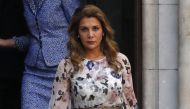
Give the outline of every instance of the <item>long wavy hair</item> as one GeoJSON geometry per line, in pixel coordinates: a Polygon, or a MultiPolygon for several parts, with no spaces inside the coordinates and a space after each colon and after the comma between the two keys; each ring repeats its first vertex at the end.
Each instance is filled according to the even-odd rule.
{"type": "Polygon", "coordinates": [[[101,25],[103,29],[104,37],[102,37],[102,39],[100,47],[102,52],[106,57],[108,63],[110,67],[114,69],[115,71],[119,71],[121,69],[121,65],[117,60],[117,56],[118,48],[117,44],[114,40],[114,33],[112,28],[104,13],[103,14],[102,10],[97,7],[93,5],[85,5],[78,8],[77,8],[72,17],[70,27],[69,25],[68,31],[69,35],[68,48],[70,51],[69,53],[71,61],[74,67],[74,70],[77,71],[84,67],[81,65],[81,61],[85,58],[85,50],[80,40],[79,35],[79,25],[82,18],[87,17],[93,17],[97,18],[101,25]]]}

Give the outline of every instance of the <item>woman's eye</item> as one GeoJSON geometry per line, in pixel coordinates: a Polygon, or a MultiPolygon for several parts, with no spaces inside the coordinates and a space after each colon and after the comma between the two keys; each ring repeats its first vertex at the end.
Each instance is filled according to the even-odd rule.
{"type": "Polygon", "coordinates": [[[83,31],[87,31],[87,28],[82,28],[79,30],[83,31]]]}
{"type": "Polygon", "coordinates": [[[100,29],[98,27],[94,27],[93,29],[94,31],[98,31],[100,29]]]}

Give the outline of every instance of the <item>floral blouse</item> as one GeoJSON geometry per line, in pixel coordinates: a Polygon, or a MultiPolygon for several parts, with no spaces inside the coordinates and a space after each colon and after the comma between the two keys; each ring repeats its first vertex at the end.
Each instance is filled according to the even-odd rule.
{"type": "Polygon", "coordinates": [[[107,107],[107,109],[124,106],[129,107],[133,109],[137,102],[134,92],[133,87],[131,71],[131,67],[127,57],[121,53],[118,53],[118,60],[121,64],[122,66],[122,70],[118,72],[116,72],[111,68],[109,66],[106,60],[106,57],[103,58],[98,60],[93,60],[85,59],[82,61],[83,69],[78,71],[79,72],[74,72],[74,69],[69,59],[65,59],[60,62],[56,75],[54,83],[53,88],[52,94],[49,107],[51,109],[83,109],[81,108],[88,109],[100,109],[103,107],[107,107]]]}

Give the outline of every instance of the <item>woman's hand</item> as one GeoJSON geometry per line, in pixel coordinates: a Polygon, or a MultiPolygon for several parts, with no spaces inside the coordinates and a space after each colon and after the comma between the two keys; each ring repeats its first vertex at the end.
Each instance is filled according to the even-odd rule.
{"type": "Polygon", "coordinates": [[[15,47],[15,40],[11,39],[0,39],[0,47],[11,48],[15,47]]]}

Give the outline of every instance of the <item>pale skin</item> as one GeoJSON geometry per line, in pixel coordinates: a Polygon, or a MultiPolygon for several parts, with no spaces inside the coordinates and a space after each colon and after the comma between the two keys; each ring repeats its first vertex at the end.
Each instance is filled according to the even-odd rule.
{"type": "Polygon", "coordinates": [[[79,24],[79,37],[85,49],[86,53],[86,54],[85,58],[94,60],[99,59],[100,59],[104,56],[100,48],[100,46],[102,39],[104,33],[103,32],[102,26],[99,20],[95,17],[86,17],[82,18],[79,24]]]}
{"type": "Polygon", "coordinates": [[[15,47],[15,40],[11,39],[0,39],[0,47],[11,48],[15,47]]]}

